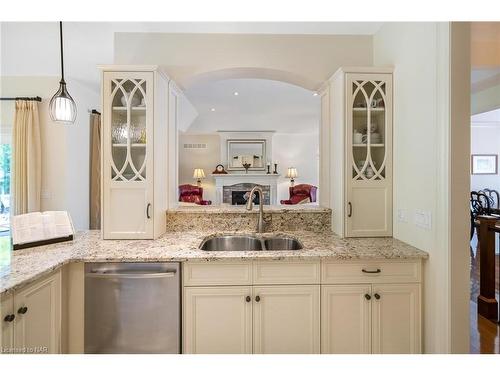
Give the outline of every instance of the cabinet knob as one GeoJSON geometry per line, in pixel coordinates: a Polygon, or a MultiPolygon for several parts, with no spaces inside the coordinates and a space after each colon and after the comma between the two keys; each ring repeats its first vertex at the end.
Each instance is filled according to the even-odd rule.
{"type": "Polygon", "coordinates": [[[4,318],[4,321],[7,322],[11,322],[15,319],[15,315],[13,314],[9,314],[10,315],[6,315],[4,318]]]}
{"type": "Polygon", "coordinates": [[[371,296],[369,294],[365,294],[365,296],[364,296],[366,300],[371,300],[371,296]]]}
{"type": "Polygon", "coordinates": [[[19,313],[17,314],[25,314],[28,310],[28,309],[25,305],[24,307],[20,307],[17,312],[19,313]]]}
{"type": "Polygon", "coordinates": [[[378,301],[381,297],[378,293],[375,293],[374,296],[378,301]]]}
{"type": "Polygon", "coordinates": [[[249,296],[246,297],[246,302],[250,302],[251,301],[251,297],[249,296]]]}
{"type": "Polygon", "coordinates": [[[255,299],[256,302],[259,302],[260,300],[260,296],[256,296],[255,299]]]}

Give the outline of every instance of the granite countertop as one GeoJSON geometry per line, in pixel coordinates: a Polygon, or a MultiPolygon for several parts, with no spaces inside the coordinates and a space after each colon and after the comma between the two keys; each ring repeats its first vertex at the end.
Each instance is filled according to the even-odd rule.
{"type": "MultiPolygon", "coordinates": [[[[287,232],[302,242],[304,249],[292,251],[256,251],[210,252],[199,250],[198,246],[206,236],[215,234],[211,232],[168,232],[156,240],[100,240],[100,231],[84,231],[77,234],[74,241],[11,252],[9,260],[0,265],[0,294],[17,289],[69,262],[108,262],[119,261],[123,262],[140,261],[172,261],[234,259],[315,259],[328,258],[340,260],[367,259],[427,259],[427,253],[393,238],[356,238],[342,239],[331,233],[287,232]]],[[[266,235],[276,235],[276,233],[270,233],[266,235]]]]}
{"type": "MultiPolygon", "coordinates": [[[[242,213],[246,214],[249,213],[259,213],[259,206],[255,204],[252,211],[247,211],[245,206],[241,205],[236,205],[222,204],[220,205],[210,205],[204,206],[200,205],[186,206],[179,206],[175,208],[167,210],[167,214],[170,213],[242,213]]],[[[331,209],[320,206],[316,204],[303,204],[299,205],[265,205],[265,213],[285,213],[290,212],[313,213],[327,213],[331,212],[331,209]]]]}

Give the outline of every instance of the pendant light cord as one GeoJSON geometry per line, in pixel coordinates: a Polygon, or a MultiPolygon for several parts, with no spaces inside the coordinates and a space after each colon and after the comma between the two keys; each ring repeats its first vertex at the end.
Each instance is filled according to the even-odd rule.
{"type": "Polygon", "coordinates": [[[60,47],[61,65],[61,79],[60,83],[64,83],[65,85],[64,74],[64,70],[63,51],[63,38],[62,25],[62,21],[59,22],[60,30],[60,47]]]}

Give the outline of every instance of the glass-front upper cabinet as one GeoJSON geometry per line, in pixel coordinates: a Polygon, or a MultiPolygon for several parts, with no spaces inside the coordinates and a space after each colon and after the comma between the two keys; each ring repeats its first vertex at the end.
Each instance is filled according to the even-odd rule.
{"type": "Polygon", "coordinates": [[[364,76],[359,74],[349,80],[348,89],[350,93],[350,122],[352,126],[349,132],[348,137],[352,155],[352,179],[356,181],[379,181],[386,179],[388,154],[387,150],[390,140],[389,118],[391,107],[388,103],[388,87],[391,81],[383,75],[375,78],[371,75],[364,76]]]}
{"type": "Polygon", "coordinates": [[[140,72],[128,78],[110,77],[108,82],[110,92],[109,105],[111,126],[108,128],[111,133],[109,137],[111,154],[110,165],[105,167],[110,168],[110,177],[112,181],[145,181],[148,175],[147,160],[148,137],[149,107],[148,93],[151,88],[148,83],[147,77],[141,77],[140,72]]]}

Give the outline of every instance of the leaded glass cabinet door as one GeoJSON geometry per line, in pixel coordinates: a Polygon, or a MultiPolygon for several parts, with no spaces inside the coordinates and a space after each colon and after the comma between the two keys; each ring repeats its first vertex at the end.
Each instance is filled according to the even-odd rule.
{"type": "Polygon", "coordinates": [[[152,208],[153,200],[153,85],[153,72],[105,72],[103,80],[103,117],[104,121],[103,142],[103,228],[104,238],[151,238],[153,231],[152,208]]]}
{"type": "Polygon", "coordinates": [[[347,115],[346,145],[346,236],[356,237],[369,236],[392,236],[392,74],[347,74],[346,81],[347,115]]]}

